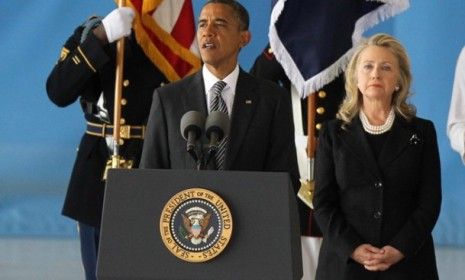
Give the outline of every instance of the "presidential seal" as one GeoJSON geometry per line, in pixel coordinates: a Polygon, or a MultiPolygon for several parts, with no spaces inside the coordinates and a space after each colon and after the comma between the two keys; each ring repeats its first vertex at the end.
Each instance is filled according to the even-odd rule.
{"type": "Polygon", "coordinates": [[[163,209],[160,219],[160,232],[162,240],[169,251],[177,257],[185,261],[192,262],[204,262],[216,257],[225,249],[230,240],[232,234],[233,222],[231,212],[229,208],[222,198],[215,193],[203,188],[190,188],[182,191],[173,196],[166,204],[163,209]]]}

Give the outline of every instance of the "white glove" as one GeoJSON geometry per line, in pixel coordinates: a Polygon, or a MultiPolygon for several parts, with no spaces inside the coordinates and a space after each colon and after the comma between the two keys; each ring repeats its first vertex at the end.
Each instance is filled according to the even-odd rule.
{"type": "Polygon", "coordinates": [[[135,16],[134,10],[129,7],[122,7],[114,10],[105,17],[102,21],[109,44],[121,38],[125,37],[131,34],[132,22],[135,16]]]}

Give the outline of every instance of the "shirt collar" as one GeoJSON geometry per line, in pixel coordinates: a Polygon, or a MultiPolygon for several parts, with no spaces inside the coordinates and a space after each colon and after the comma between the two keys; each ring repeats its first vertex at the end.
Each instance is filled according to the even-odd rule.
{"type": "MultiPolygon", "coordinates": [[[[223,79],[223,81],[227,84],[224,89],[224,91],[228,91],[232,93],[232,95],[234,95],[236,90],[236,86],[239,74],[239,66],[237,63],[236,66],[232,72],[223,79]]],[[[206,65],[203,65],[202,71],[204,82],[205,90],[205,94],[208,96],[211,88],[219,79],[215,76],[207,69],[206,65]]]]}

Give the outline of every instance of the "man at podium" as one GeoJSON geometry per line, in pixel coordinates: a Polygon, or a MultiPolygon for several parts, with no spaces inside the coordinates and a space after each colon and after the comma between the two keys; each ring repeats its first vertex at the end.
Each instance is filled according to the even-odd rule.
{"type": "MultiPolygon", "coordinates": [[[[200,14],[197,29],[197,40],[204,65],[200,71],[188,77],[155,90],[145,136],[140,168],[171,169],[194,169],[199,167],[198,160],[186,151],[186,141],[180,130],[181,120],[186,112],[197,111],[203,116],[208,116],[214,111],[224,112],[228,117],[230,130],[219,143],[211,160],[203,165],[205,169],[256,171],[289,172],[296,192],[299,178],[296,157],[290,96],[280,87],[272,82],[254,77],[242,70],[238,63],[238,55],[241,49],[247,45],[251,38],[248,11],[236,0],[209,0],[203,7],[200,14]]],[[[195,142],[201,159],[210,156],[204,148],[208,143],[207,137],[202,133],[195,142]]]]}

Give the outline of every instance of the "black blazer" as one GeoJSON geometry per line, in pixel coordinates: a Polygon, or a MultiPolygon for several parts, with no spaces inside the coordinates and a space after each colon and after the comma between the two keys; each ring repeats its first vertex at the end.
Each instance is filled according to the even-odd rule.
{"type": "MultiPolygon", "coordinates": [[[[232,114],[229,145],[226,152],[225,165],[226,170],[289,172],[296,192],[299,178],[296,158],[293,123],[291,109],[290,97],[284,89],[271,82],[253,77],[241,69],[238,79],[232,114]]],[[[204,116],[208,114],[206,102],[206,95],[201,70],[193,75],[155,90],[145,138],[140,167],[147,168],[193,169],[196,165],[194,161],[186,151],[186,142],[180,132],[180,121],[184,113],[191,110],[200,111],[204,116]]]]}
{"type": "Polygon", "coordinates": [[[440,211],[441,193],[440,162],[435,130],[431,121],[415,118],[410,123],[397,115],[377,161],[373,154],[358,116],[352,122],[345,130],[341,129],[341,121],[333,120],[326,124],[320,134],[316,157],[316,191],[314,201],[316,218],[323,232],[323,243],[320,252],[316,279],[438,279],[432,233],[440,211]],[[364,242],[379,247],[390,245],[399,250],[405,255],[404,259],[384,272],[370,272],[349,257],[355,249],[364,242]]]}
{"type": "MultiPolygon", "coordinates": [[[[102,92],[105,100],[105,107],[108,111],[110,121],[113,122],[114,87],[115,83],[116,44],[103,46],[91,31],[84,42],[80,43],[83,27],[79,26],[66,42],[62,50],[62,54],[68,53],[59,60],[51,72],[47,80],[47,93],[51,101],[62,108],[78,101],[96,103],[102,92]]],[[[102,178],[106,163],[110,155],[105,138],[91,135],[84,133],[79,145],[62,212],[66,216],[95,227],[99,227],[102,209],[105,184],[102,178]]],[[[144,53],[132,34],[125,42],[125,48],[122,98],[126,100],[125,105],[121,107],[121,116],[128,125],[144,125],[149,115],[153,90],[162,83],[166,83],[165,77],[144,53]]],[[[136,168],[140,158],[143,143],[142,139],[127,139],[120,147],[120,155],[126,159],[133,160],[136,168]]],[[[85,120],[97,123],[103,123],[97,118],[86,110],[82,124],[85,130],[85,120]]]]}

